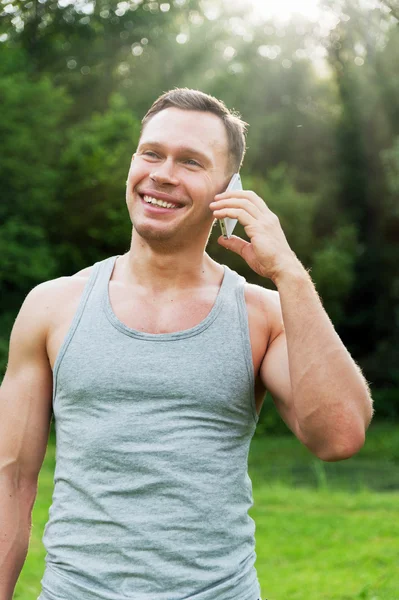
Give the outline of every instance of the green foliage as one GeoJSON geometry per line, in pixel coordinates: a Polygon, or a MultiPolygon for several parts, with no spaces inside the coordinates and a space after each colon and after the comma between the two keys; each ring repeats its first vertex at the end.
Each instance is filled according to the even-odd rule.
{"type": "MultiPolygon", "coordinates": [[[[5,72],[0,68],[0,130],[2,158],[0,162],[0,179],[2,183],[2,200],[0,210],[1,221],[11,215],[21,215],[31,223],[41,224],[44,213],[50,212],[58,180],[57,163],[63,142],[62,122],[70,103],[62,88],[55,87],[47,76],[42,76],[33,80],[29,79],[25,70],[10,73],[13,61],[18,68],[23,60],[29,60],[20,52],[11,51],[4,64],[5,72]]],[[[0,66],[3,56],[9,52],[0,45],[0,66]]]]}
{"type": "Polygon", "coordinates": [[[128,108],[125,100],[118,93],[110,97],[109,107],[103,114],[95,113],[89,118],[75,125],[68,130],[64,147],[60,160],[61,181],[56,204],[57,218],[53,223],[48,223],[48,228],[60,269],[69,274],[86,266],[88,261],[96,262],[98,255],[116,254],[128,249],[131,231],[131,225],[124,199],[125,184],[131,158],[138,141],[140,126],[140,122],[128,108]],[[62,222],[62,229],[57,225],[62,222]]]}
{"type": "MultiPolygon", "coordinates": [[[[161,4],[148,1],[112,4],[107,0],[70,2],[10,0],[2,9],[0,53],[0,119],[1,155],[0,247],[2,254],[0,289],[2,313],[15,316],[27,291],[41,281],[72,273],[108,255],[123,253],[128,249],[131,225],[124,198],[127,172],[138,138],[142,116],[159,93],[176,86],[191,86],[215,95],[240,112],[249,124],[248,149],[243,171],[244,186],[255,190],[279,217],[288,241],[311,274],[325,307],[342,337],[375,390],[383,390],[377,411],[387,416],[395,414],[389,391],[399,386],[399,278],[396,271],[399,258],[399,84],[396,61],[399,50],[399,29],[389,10],[380,5],[367,9],[358,1],[321,2],[331,18],[331,30],[297,17],[286,23],[264,22],[250,23],[244,10],[217,0],[211,3],[189,0],[161,4]],[[313,47],[325,47],[327,64],[321,77],[310,55],[313,47]]],[[[217,226],[208,246],[212,257],[241,272],[249,281],[266,286],[274,285],[253,273],[241,259],[217,245],[217,226]]],[[[9,324],[0,331],[0,348],[6,347],[9,324]]],[[[0,349],[0,366],[6,354],[0,349]]],[[[242,227],[236,233],[245,237],[242,227]]]]}
{"type": "Polygon", "coordinates": [[[354,225],[341,226],[332,237],[324,240],[321,248],[315,251],[313,258],[313,264],[311,274],[328,313],[335,325],[339,325],[345,320],[344,302],[348,297],[352,289],[355,277],[355,264],[361,250],[357,240],[357,233],[354,225]]]}
{"type": "Polygon", "coordinates": [[[2,268],[0,272],[0,289],[18,289],[22,281],[25,288],[31,288],[39,281],[44,280],[55,273],[56,265],[51,248],[47,241],[45,231],[41,227],[24,223],[20,217],[15,216],[7,219],[0,229],[0,254],[2,258],[2,268]]]}
{"type": "Polygon", "coordinates": [[[2,258],[0,276],[0,293],[3,310],[15,310],[25,294],[38,282],[55,277],[56,265],[46,229],[46,220],[54,216],[54,205],[59,177],[57,162],[64,137],[59,129],[69,105],[68,99],[62,89],[54,87],[50,80],[45,76],[30,80],[27,76],[27,59],[22,51],[12,50],[8,51],[0,45],[0,132],[1,144],[0,177],[2,189],[2,197],[0,207],[0,250],[2,258]],[[13,64],[18,70],[13,73],[13,64]],[[7,57],[2,63],[2,56],[7,57]]]}
{"type": "MultiPolygon", "coordinates": [[[[399,137],[396,138],[392,147],[388,149],[381,152],[382,161],[386,170],[387,176],[387,182],[391,193],[397,197],[399,196],[399,137]]],[[[397,205],[395,206],[396,214],[399,214],[399,209],[397,205]]]]}
{"type": "Polygon", "coordinates": [[[303,263],[308,267],[314,251],[316,240],[314,232],[314,222],[318,204],[320,200],[316,194],[300,192],[294,187],[295,174],[290,171],[284,163],[268,171],[266,177],[252,180],[252,186],[265,201],[268,207],[278,216],[284,232],[290,245],[303,263]]]}
{"type": "MultiPolygon", "coordinates": [[[[399,415],[399,394],[398,387],[393,387],[391,388],[386,388],[376,389],[373,394],[375,409],[379,417],[394,421],[398,419],[399,415]]],[[[398,373],[397,362],[396,364],[396,368],[392,367],[391,375],[394,372],[398,378],[398,373]]],[[[396,459],[399,463],[399,452],[397,452],[396,459]]]]}
{"type": "Polygon", "coordinates": [[[8,356],[8,349],[9,345],[8,341],[9,337],[9,333],[11,332],[11,328],[6,330],[2,330],[0,338],[0,382],[2,381],[6,371],[8,356]]]}

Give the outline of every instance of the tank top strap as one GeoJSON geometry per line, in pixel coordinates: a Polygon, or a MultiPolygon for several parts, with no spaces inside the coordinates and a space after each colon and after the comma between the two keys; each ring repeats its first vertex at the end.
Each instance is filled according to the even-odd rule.
{"type": "Polygon", "coordinates": [[[244,283],[244,278],[224,264],[223,263],[224,274],[221,287],[218,295],[218,299],[220,302],[225,300],[227,298],[231,298],[237,288],[244,283]]]}
{"type": "Polygon", "coordinates": [[[240,319],[245,321],[247,317],[245,299],[245,294],[244,296],[246,279],[235,271],[231,269],[226,265],[224,265],[225,273],[221,294],[224,298],[235,298],[236,302],[236,306],[239,313],[240,319]]]}
{"type": "Polygon", "coordinates": [[[95,280],[93,283],[93,289],[90,295],[89,303],[92,308],[96,307],[100,311],[104,298],[108,292],[108,284],[116,261],[119,257],[119,255],[115,255],[107,258],[94,264],[94,270],[96,270],[95,280]]]}
{"type": "Polygon", "coordinates": [[[254,418],[257,423],[259,417],[256,412],[254,391],[255,381],[254,368],[252,354],[248,313],[245,297],[245,284],[247,283],[245,278],[225,265],[225,281],[223,286],[224,290],[225,305],[231,308],[221,312],[222,317],[225,321],[224,325],[225,329],[231,335],[235,335],[241,338],[244,358],[250,383],[250,395],[254,418]],[[227,302],[228,297],[231,301],[227,302]]]}
{"type": "MultiPolygon", "coordinates": [[[[100,303],[101,299],[102,291],[104,291],[104,285],[108,284],[109,275],[117,256],[113,256],[106,259],[94,263],[88,279],[86,283],[77,308],[66,336],[61,346],[54,365],[53,375],[55,383],[60,364],[67,349],[83,316],[85,309],[89,304],[92,308],[94,304],[100,303]]],[[[54,396],[56,390],[54,385],[54,396]]]]}
{"type": "Polygon", "coordinates": [[[225,286],[228,288],[233,289],[237,287],[238,286],[244,285],[245,281],[246,281],[244,277],[239,274],[226,265],[223,265],[225,272],[226,281],[225,286]]]}

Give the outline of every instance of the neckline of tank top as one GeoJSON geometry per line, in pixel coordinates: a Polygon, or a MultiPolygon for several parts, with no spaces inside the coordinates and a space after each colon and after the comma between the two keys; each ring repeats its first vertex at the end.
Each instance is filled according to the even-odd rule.
{"type": "Polygon", "coordinates": [[[109,258],[108,268],[106,273],[102,305],[106,316],[111,324],[117,329],[128,336],[144,340],[159,341],[172,341],[197,335],[209,327],[217,317],[222,307],[229,280],[231,283],[234,272],[226,265],[222,264],[224,271],[223,278],[213,306],[206,317],[199,323],[191,328],[174,332],[156,334],[147,332],[143,332],[129,327],[119,320],[112,308],[109,295],[109,284],[114,268],[116,260],[121,255],[117,255],[109,258]]]}

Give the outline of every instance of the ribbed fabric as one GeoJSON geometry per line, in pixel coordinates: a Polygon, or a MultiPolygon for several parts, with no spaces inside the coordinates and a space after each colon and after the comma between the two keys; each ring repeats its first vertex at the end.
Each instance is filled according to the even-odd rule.
{"type": "Polygon", "coordinates": [[[259,600],[260,588],[255,567],[255,524],[247,511],[253,505],[252,486],[247,469],[249,447],[258,419],[255,406],[254,379],[243,278],[225,266],[223,281],[214,305],[205,319],[194,328],[169,334],[147,334],[128,328],[115,315],[110,304],[108,286],[117,255],[95,264],[70,328],[55,362],[53,403],[57,446],[53,496],[43,540],[47,553],[40,600],[259,600]]]}

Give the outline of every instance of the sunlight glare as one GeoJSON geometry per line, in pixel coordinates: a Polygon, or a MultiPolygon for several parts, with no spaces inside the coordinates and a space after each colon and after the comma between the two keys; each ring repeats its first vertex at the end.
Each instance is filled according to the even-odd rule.
{"type": "Polygon", "coordinates": [[[244,5],[252,7],[251,11],[255,17],[265,19],[272,19],[282,21],[287,21],[295,14],[300,15],[312,21],[317,21],[320,16],[319,0],[255,0],[234,0],[237,5],[244,5]]]}

